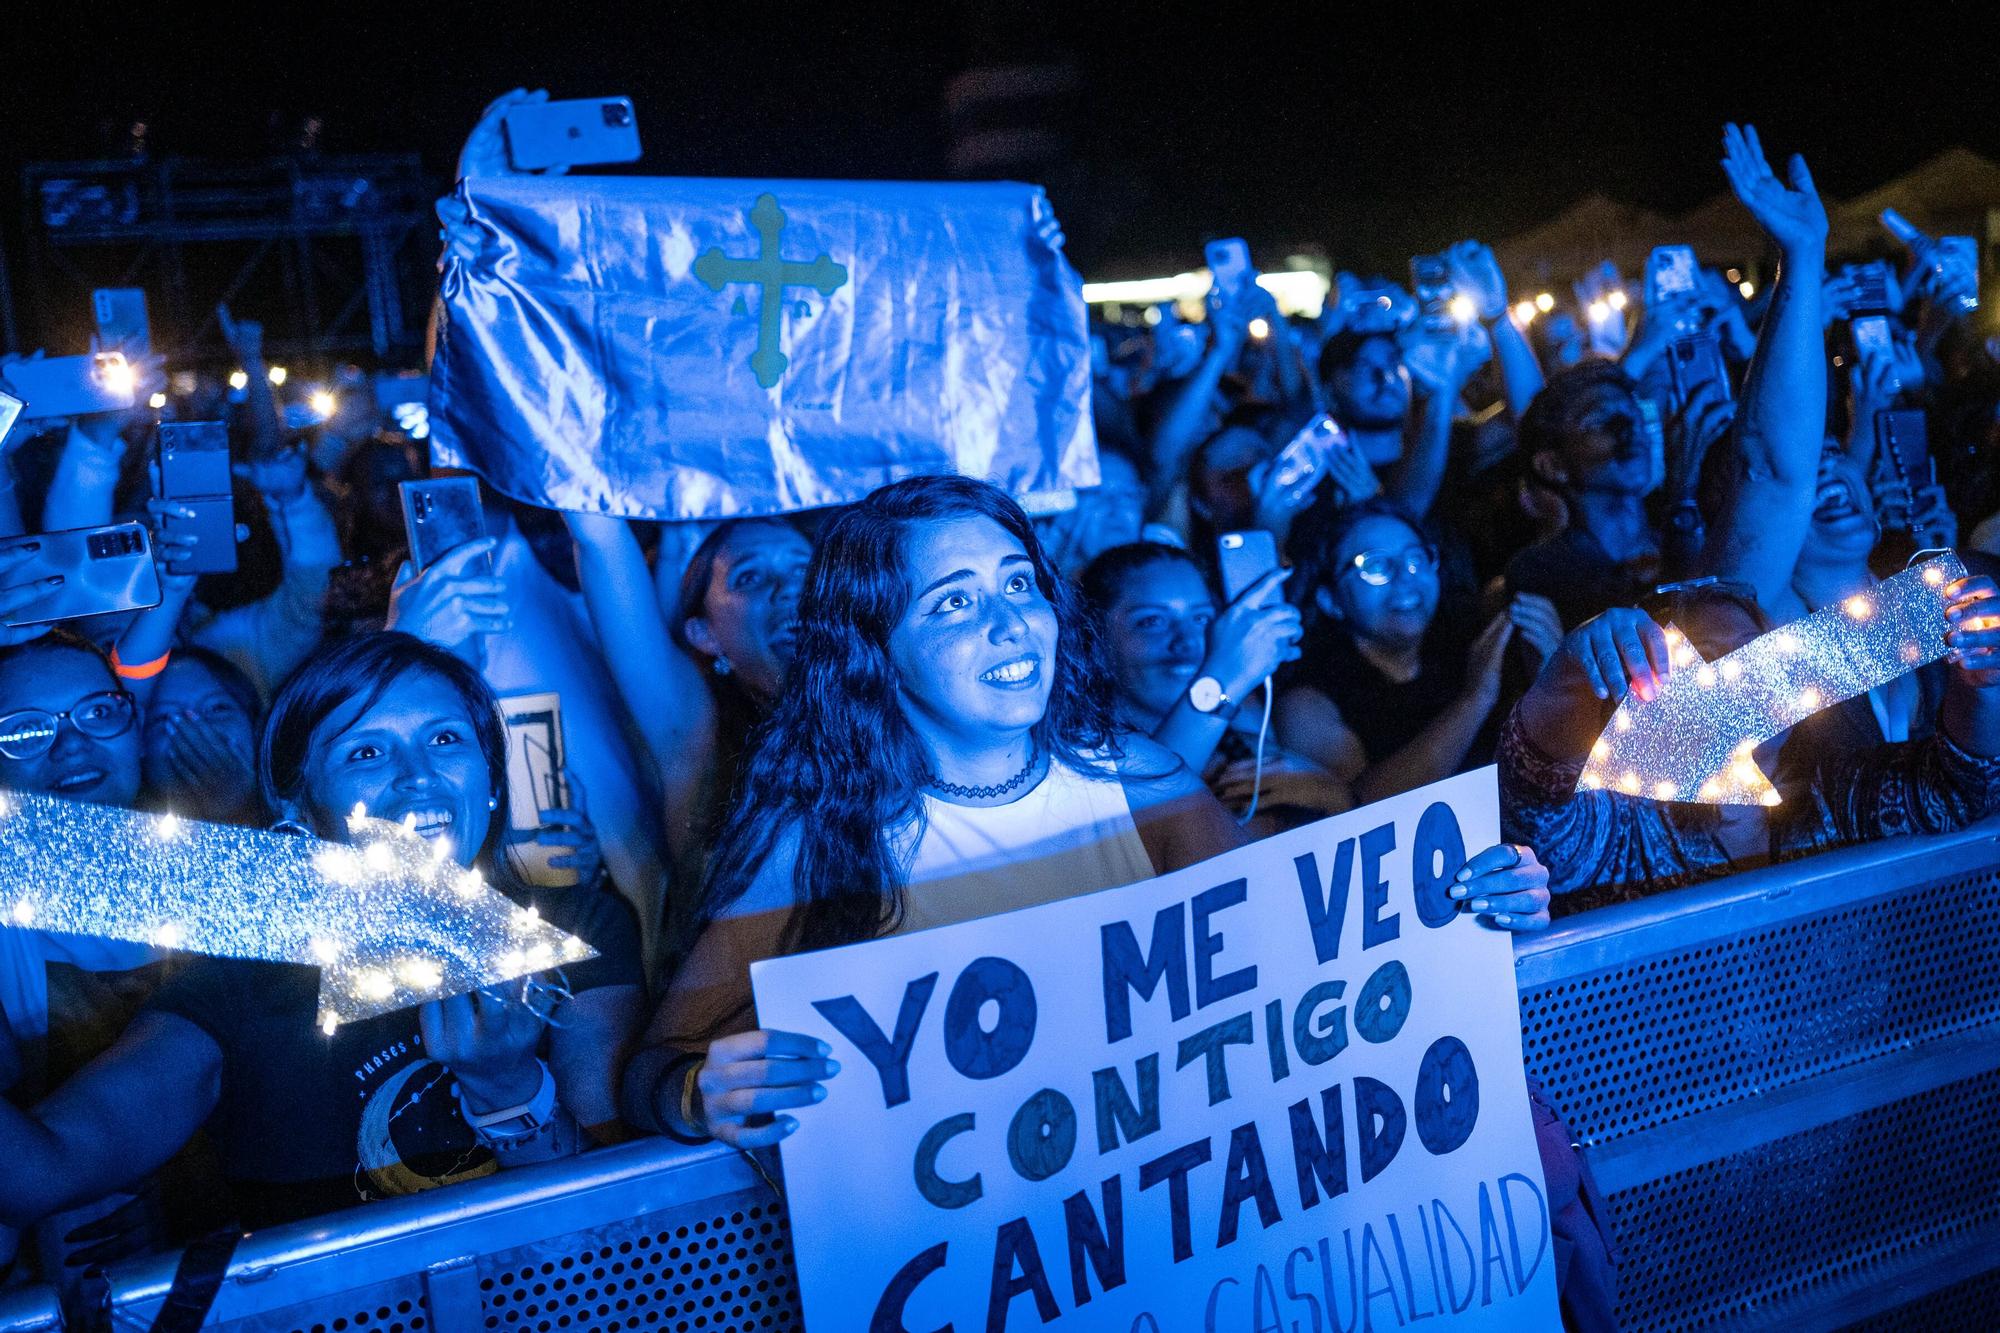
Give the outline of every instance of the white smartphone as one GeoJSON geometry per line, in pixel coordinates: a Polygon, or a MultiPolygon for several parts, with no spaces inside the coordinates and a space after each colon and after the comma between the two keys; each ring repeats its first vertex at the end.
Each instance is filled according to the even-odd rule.
{"type": "Polygon", "coordinates": [[[642,155],[632,101],[626,97],[608,98],[546,102],[519,106],[503,114],[502,123],[510,162],[518,171],[635,161],[642,155]]]}
{"type": "Polygon", "coordinates": [[[132,408],[136,386],[134,372],[121,352],[15,360],[0,368],[8,390],[24,403],[19,414],[30,419],[76,416],[132,408]]]}

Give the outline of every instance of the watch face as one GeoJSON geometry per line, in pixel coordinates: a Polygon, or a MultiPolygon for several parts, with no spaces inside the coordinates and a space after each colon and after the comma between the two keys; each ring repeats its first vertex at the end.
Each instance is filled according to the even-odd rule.
{"type": "Polygon", "coordinates": [[[1210,676],[1204,676],[1194,680],[1189,689],[1189,698],[1192,705],[1196,710],[1206,713],[1214,711],[1222,702],[1224,696],[1218,680],[1210,676]]]}

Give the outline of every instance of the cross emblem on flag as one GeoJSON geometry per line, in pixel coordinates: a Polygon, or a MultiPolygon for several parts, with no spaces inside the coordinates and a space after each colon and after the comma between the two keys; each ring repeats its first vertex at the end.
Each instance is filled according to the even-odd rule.
{"type": "Polygon", "coordinates": [[[810,262],[786,261],[781,256],[781,238],[787,219],[772,193],[759,194],[748,216],[759,237],[759,253],[755,259],[725,256],[719,247],[711,246],[696,259],[692,269],[696,277],[716,293],[733,283],[751,283],[760,287],[758,342],[749,362],[759,385],[767,390],[776,384],[790,360],[780,348],[783,289],[788,286],[810,286],[827,297],[847,282],[848,270],[823,252],[810,262]]]}

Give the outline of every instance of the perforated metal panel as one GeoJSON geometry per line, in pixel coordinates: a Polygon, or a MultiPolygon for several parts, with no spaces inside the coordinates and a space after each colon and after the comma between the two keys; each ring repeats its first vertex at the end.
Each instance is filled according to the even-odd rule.
{"type": "Polygon", "coordinates": [[[1991,1303],[2000,1253],[1967,1252],[1963,1269],[1938,1275],[1936,1258],[2000,1218],[2000,1080],[1987,1035],[2000,1015],[2000,880],[1990,847],[1933,864],[1909,860],[1844,877],[1816,912],[1809,883],[1788,903],[1785,887],[1679,921],[1668,906],[1573,953],[1576,966],[1544,965],[1520,994],[1526,1062],[1612,1184],[1609,1223],[1620,1254],[1620,1327],[1646,1333],[1735,1327],[1825,1329],[1840,1327],[1843,1299],[1864,1292],[1879,1311],[1897,1282],[1931,1264],[1907,1312],[1881,1316],[1870,1328],[2000,1328],[2000,1310],[1991,1303]]]}
{"type": "Polygon", "coordinates": [[[2000,1016],[2000,912],[1993,911],[2000,877],[1990,870],[1782,925],[1520,993],[1525,1059],[1581,1141],[1600,1144],[1965,1029],[2000,1016]]]}
{"type": "Polygon", "coordinates": [[[318,1302],[250,1319],[237,1320],[228,1325],[232,1333],[426,1333],[432,1326],[424,1308],[421,1281],[414,1275],[365,1289],[346,1293],[334,1302],[318,1302]]]}
{"type": "Polygon", "coordinates": [[[1887,1314],[1846,1326],[1841,1333],[1990,1333],[2000,1325],[2000,1270],[1995,1270],[1954,1285],[1887,1314]]]}
{"type": "Polygon", "coordinates": [[[1613,1227],[1621,1250],[1621,1321],[1626,1330],[1695,1330],[1720,1326],[1729,1319],[1925,1251],[2000,1215],[2000,1138],[1988,1128],[2000,1120],[2000,1074],[1990,1074],[1856,1116],[1612,1196],[1613,1227]]]}
{"type": "Polygon", "coordinates": [[[717,1199],[482,1257],[478,1264],[486,1328],[501,1333],[629,1333],[633,1330],[660,1330],[664,1333],[749,1333],[753,1330],[788,1330],[800,1327],[789,1236],[782,1209],[765,1193],[746,1192],[730,1198],[717,1199]]]}

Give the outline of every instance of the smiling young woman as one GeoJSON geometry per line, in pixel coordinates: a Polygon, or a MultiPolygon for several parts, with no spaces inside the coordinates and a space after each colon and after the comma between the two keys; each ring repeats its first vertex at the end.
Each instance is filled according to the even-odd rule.
{"type": "Polygon", "coordinates": [[[747,966],[756,959],[953,922],[1150,878],[1239,845],[1242,835],[1225,811],[1175,756],[1145,738],[1115,735],[1089,626],[1019,508],[995,487],[949,475],[906,480],[878,490],[826,529],[805,583],[791,684],[746,771],[744,790],[722,834],[698,912],[698,933],[625,1080],[625,1108],[642,1124],[686,1136],[711,1133],[742,1144],[774,1141],[786,1125],[745,1126],[751,1116],[811,1102],[815,1083],[829,1072],[808,1039],[752,1030],[747,966]]]}

